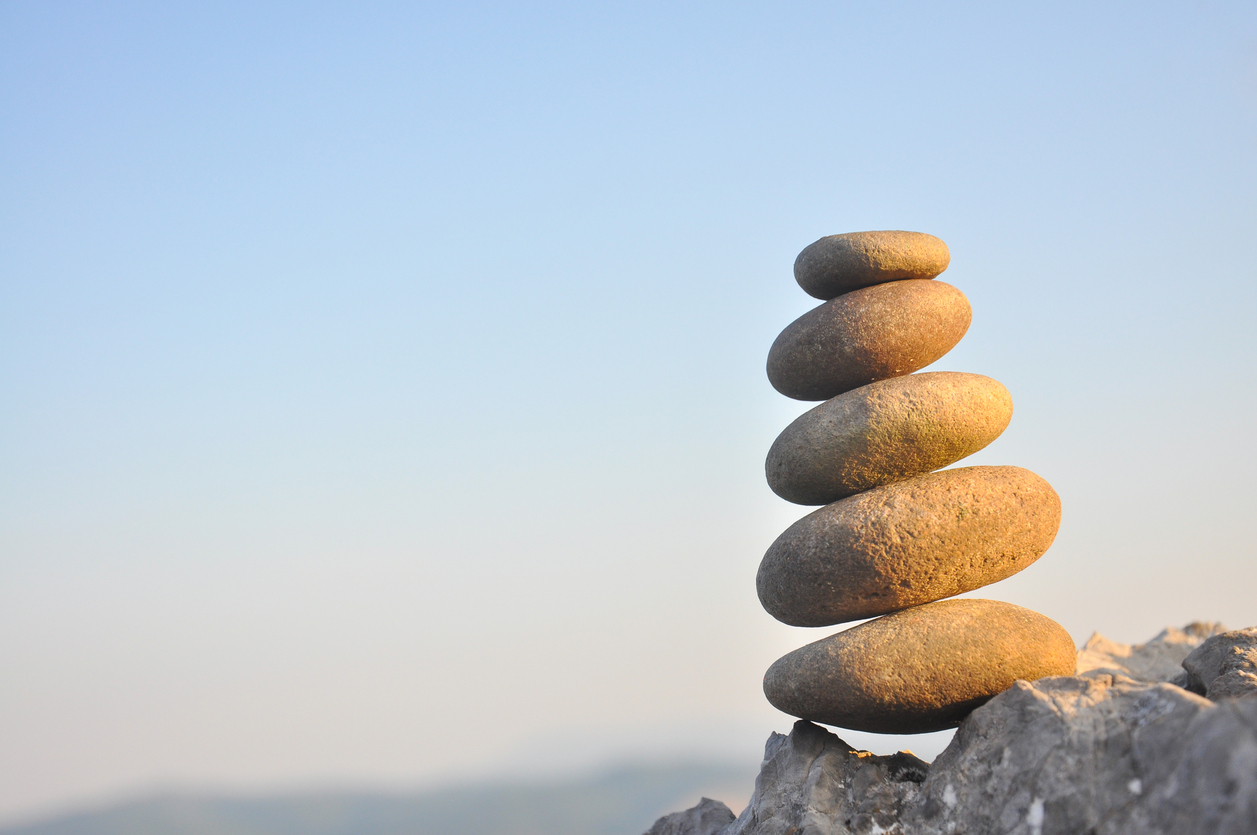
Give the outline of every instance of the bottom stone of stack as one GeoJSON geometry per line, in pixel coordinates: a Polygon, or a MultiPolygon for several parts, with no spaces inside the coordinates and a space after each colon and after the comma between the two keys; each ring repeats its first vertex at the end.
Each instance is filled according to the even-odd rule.
{"type": "Polygon", "coordinates": [[[764,692],[776,708],[797,717],[842,728],[881,733],[921,733],[953,728],[970,712],[1020,679],[1030,681],[1049,676],[1074,674],[1076,651],[1070,635],[1051,619],[1030,610],[999,601],[963,599],[939,601],[881,617],[800,648],[775,662],[764,677],[764,692]]]}

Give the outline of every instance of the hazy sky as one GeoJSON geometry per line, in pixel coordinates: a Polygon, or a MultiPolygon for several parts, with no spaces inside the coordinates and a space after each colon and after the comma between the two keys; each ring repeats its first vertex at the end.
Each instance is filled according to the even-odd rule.
{"type": "MultiPolygon", "coordinates": [[[[1132,642],[1196,618],[1257,625],[1255,374],[1257,370],[1257,6],[1249,2],[1066,4],[421,4],[0,2],[0,733],[0,821],[155,786],[416,785],[531,767],[532,773],[632,756],[730,754],[754,761],[767,734],[791,723],[762,699],[761,674],[778,655],[832,631],[786,628],[758,608],[753,575],[765,548],[804,509],[777,500],[763,482],[763,458],[775,435],[807,406],[776,395],[762,369],[775,333],[815,303],[794,284],[790,268],[799,249],[826,233],[895,227],[938,234],[952,249],[947,279],[971,299],[975,321],[963,343],[934,367],[986,373],[1008,386],[1018,410],[1006,435],[966,463],[1017,463],[1045,476],[1063,497],[1064,523],[1054,548],[1024,574],[978,592],[1055,617],[1081,643],[1095,630],[1132,642]]],[[[894,751],[900,739],[850,735],[852,741],[894,751]]]]}

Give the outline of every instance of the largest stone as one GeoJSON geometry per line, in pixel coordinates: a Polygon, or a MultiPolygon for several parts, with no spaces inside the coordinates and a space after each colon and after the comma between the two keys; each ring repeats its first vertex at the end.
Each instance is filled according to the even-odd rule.
{"type": "Polygon", "coordinates": [[[774,617],[790,625],[816,627],[869,618],[970,591],[1011,576],[1035,562],[1053,542],[1061,519],[1060,498],[1046,481],[1028,470],[1010,466],[949,469],[872,489],[819,509],[790,526],[769,548],[758,570],[757,587],[762,606],[774,617]]]}
{"type": "Polygon", "coordinates": [[[770,382],[781,394],[800,400],[824,400],[851,389],[883,379],[910,374],[938,360],[960,341],[971,323],[971,307],[962,292],[941,281],[907,280],[882,284],[847,293],[809,311],[785,328],[774,342],[768,354],[767,371],[770,382]]]}
{"type": "Polygon", "coordinates": [[[766,476],[771,489],[784,499],[799,504],[824,505],[882,484],[895,482],[947,466],[985,447],[1005,430],[1012,416],[1012,398],[1002,384],[985,376],[959,372],[929,372],[879,381],[839,395],[796,418],[775,440],[766,459],[766,476]]]}
{"type": "Polygon", "coordinates": [[[1036,612],[998,601],[965,599],[941,601],[884,616],[803,647],[774,662],[764,678],[764,691],[771,704],[790,715],[833,726],[877,733],[923,733],[955,727],[967,714],[1017,681],[1074,673],[1075,649],[1069,634],[1055,622],[1036,612]]]}

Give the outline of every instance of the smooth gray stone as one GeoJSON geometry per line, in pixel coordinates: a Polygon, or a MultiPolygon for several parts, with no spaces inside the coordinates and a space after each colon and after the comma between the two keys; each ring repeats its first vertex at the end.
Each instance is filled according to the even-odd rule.
{"type": "Polygon", "coordinates": [[[945,243],[932,235],[897,230],[848,233],[821,238],[801,251],[794,265],[795,279],[808,295],[827,300],[859,288],[902,279],[931,279],[945,270],[951,258],[945,243]]]}
{"type": "Polygon", "coordinates": [[[768,379],[777,391],[789,397],[802,400],[825,400],[843,392],[876,381],[912,373],[938,360],[960,341],[970,325],[972,314],[968,300],[959,290],[941,281],[903,280],[868,287],[841,295],[804,314],[783,330],[770,348],[767,364],[768,379]]]}
{"type": "Polygon", "coordinates": [[[765,464],[769,487],[780,497],[797,504],[824,505],[877,486],[907,479],[950,465],[988,445],[1005,430],[1012,416],[1012,398],[1002,385],[986,376],[957,372],[928,372],[872,383],[837,396],[812,409],[791,423],[772,444],[765,464]]]}
{"type": "Polygon", "coordinates": [[[877,733],[914,734],[955,727],[970,711],[1018,681],[1073,673],[1077,653],[1067,631],[1044,615],[1000,601],[961,599],[939,601],[889,614],[811,643],[782,657],[770,667],[764,679],[764,693],[772,705],[793,716],[838,727],[877,733]]]}
{"type": "Polygon", "coordinates": [[[1046,481],[1028,470],[1012,466],[949,469],[874,488],[823,507],[795,523],[774,542],[761,562],[757,578],[758,596],[767,612],[789,625],[814,627],[873,617],[964,593],[1012,576],[1037,560],[1050,546],[1060,525],[1060,498],[1046,481]]]}

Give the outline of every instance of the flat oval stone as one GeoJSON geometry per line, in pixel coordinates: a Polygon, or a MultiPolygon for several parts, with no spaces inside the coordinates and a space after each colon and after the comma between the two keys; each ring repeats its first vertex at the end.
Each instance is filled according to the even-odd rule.
{"type": "Polygon", "coordinates": [[[777,619],[793,626],[824,626],[881,615],[967,592],[1012,576],[1037,560],[1050,547],[1059,527],[1061,512],[1060,498],[1048,483],[1027,469],[1010,466],[980,466],[940,471],[871,489],[816,510],[790,527],[771,545],[758,570],[757,589],[764,608],[777,619]]]}
{"type": "Polygon", "coordinates": [[[1036,612],[999,601],[962,599],[935,602],[878,618],[795,650],[772,664],[764,679],[764,693],[775,707],[793,716],[833,726],[876,733],[924,733],[955,727],[967,714],[1020,679],[1029,681],[1048,676],[1073,675],[1077,655],[1071,637],[1059,624],[1036,612]]]}
{"type": "Polygon", "coordinates": [[[778,392],[799,400],[826,400],[842,392],[880,380],[912,373],[938,360],[960,341],[971,323],[972,311],[967,299],[958,289],[941,281],[903,280],[863,288],[837,297],[801,316],[783,330],[770,348],[767,365],[768,379],[778,392]]]}
{"type": "Polygon", "coordinates": [[[824,505],[868,489],[917,476],[947,466],[985,447],[1003,432],[1012,417],[1012,397],[999,382],[981,375],[958,372],[927,372],[876,382],[839,395],[811,409],[791,423],[775,440],[765,461],[768,484],[777,495],[796,504],[824,505]]]}
{"type": "Polygon", "coordinates": [[[930,279],[945,271],[950,261],[949,249],[942,240],[924,233],[901,231],[868,231],[827,236],[806,247],[798,256],[794,265],[795,279],[808,295],[825,300],[863,287],[903,279],[930,279]]]}

